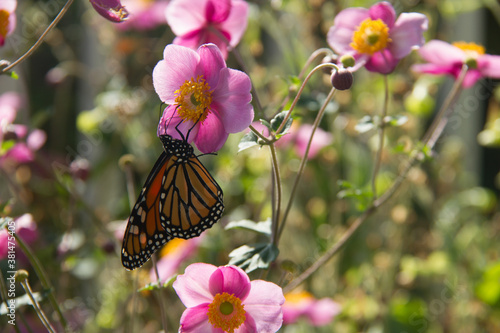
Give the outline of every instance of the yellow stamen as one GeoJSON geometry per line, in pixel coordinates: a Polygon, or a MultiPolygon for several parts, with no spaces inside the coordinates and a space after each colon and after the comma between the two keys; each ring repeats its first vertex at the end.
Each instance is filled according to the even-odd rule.
{"type": "Polygon", "coordinates": [[[178,238],[174,238],[168,242],[163,248],[160,253],[161,258],[162,257],[168,254],[172,254],[184,250],[187,240],[178,238]]]}
{"type": "Polygon", "coordinates": [[[212,302],[209,306],[208,314],[209,322],[213,327],[222,329],[224,332],[232,333],[244,323],[246,319],[244,307],[240,299],[231,294],[224,292],[221,294],[216,294],[212,302]]]}
{"type": "Polygon", "coordinates": [[[386,48],[391,41],[389,34],[389,28],[381,19],[373,20],[369,18],[363,21],[358,28],[354,33],[350,46],[358,52],[371,55],[382,50],[386,48]]]}
{"type": "Polygon", "coordinates": [[[202,76],[198,76],[196,80],[192,78],[184,83],[179,89],[174,92],[176,96],[175,101],[178,106],[177,111],[178,115],[182,117],[185,120],[190,120],[194,122],[198,121],[203,122],[209,113],[209,107],[212,101],[211,89],[202,76]]]}
{"type": "Polygon", "coordinates": [[[477,58],[477,56],[485,54],[485,48],[481,45],[479,45],[475,43],[469,43],[461,41],[459,42],[455,42],[451,44],[456,47],[457,47],[465,52],[468,56],[473,58],[477,58]]]}
{"type": "Polygon", "coordinates": [[[5,38],[7,34],[8,30],[9,21],[10,13],[7,11],[3,9],[0,9],[0,36],[4,37],[5,38]]]}

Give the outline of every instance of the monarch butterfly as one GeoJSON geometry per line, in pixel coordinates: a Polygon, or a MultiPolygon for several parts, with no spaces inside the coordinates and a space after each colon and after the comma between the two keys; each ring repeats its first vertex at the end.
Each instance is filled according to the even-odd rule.
{"type": "Polygon", "coordinates": [[[180,140],[167,135],[160,135],[164,150],[156,162],[147,179],[129,218],[124,236],[122,248],[122,264],[126,269],[131,270],[140,267],[164,244],[174,237],[187,239],[199,236],[201,232],[210,227],[219,220],[224,209],[222,190],[194,153],[193,147],[184,138],[180,140]]]}

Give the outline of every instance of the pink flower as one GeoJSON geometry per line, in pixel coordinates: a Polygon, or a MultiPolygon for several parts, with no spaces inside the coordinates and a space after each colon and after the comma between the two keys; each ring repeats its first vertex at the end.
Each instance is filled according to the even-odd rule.
{"type": "Polygon", "coordinates": [[[413,65],[412,70],[423,73],[436,74],[436,75],[447,74],[458,78],[463,65],[467,64],[469,68],[463,82],[463,87],[466,88],[473,86],[481,77],[500,78],[500,56],[485,54],[485,48],[474,43],[456,42],[451,44],[438,40],[432,40],[423,46],[419,51],[420,56],[430,63],[413,65]]]}
{"type": "Polygon", "coordinates": [[[328,298],[323,298],[319,300],[315,299],[312,295],[307,292],[298,292],[294,293],[285,294],[285,302],[283,306],[283,320],[284,324],[292,324],[298,321],[300,317],[306,317],[312,326],[322,326],[331,322],[337,314],[338,315],[341,311],[341,307],[339,304],[328,298]]]}
{"type": "MultiPolygon", "coordinates": [[[[203,238],[203,234],[202,236],[187,240],[178,238],[175,238],[169,241],[161,251],[161,256],[157,263],[157,267],[160,280],[164,282],[176,274],[181,264],[187,259],[195,254],[203,238]]],[[[151,269],[150,274],[150,281],[157,281],[156,273],[154,269],[151,269]]]]}
{"type": "Polygon", "coordinates": [[[214,43],[219,47],[224,57],[227,58],[228,48],[227,42],[231,48],[236,46],[242,37],[246,29],[248,13],[248,4],[242,0],[172,0],[167,9],[166,13],[167,21],[176,37],[173,42],[175,44],[185,46],[195,50],[201,45],[207,43],[214,43]]]}
{"type": "MultiPolygon", "coordinates": [[[[31,214],[25,214],[21,216],[14,219],[14,223],[11,230],[15,232],[19,238],[20,238],[29,245],[35,242],[38,238],[38,232],[36,223],[35,223],[31,214]]],[[[6,245],[10,240],[10,234],[3,227],[0,231],[0,244],[3,244],[0,248],[0,259],[7,258],[8,252],[8,248],[6,245]]]]}
{"type": "Polygon", "coordinates": [[[102,16],[110,21],[118,23],[125,21],[128,17],[129,13],[121,3],[120,0],[89,0],[94,9],[102,16]]]}
{"type": "Polygon", "coordinates": [[[282,324],[282,305],[285,300],[280,287],[270,282],[259,280],[251,281],[244,271],[235,266],[216,267],[212,265],[201,263],[196,263],[187,267],[184,275],[179,275],[173,286],[180,299],[187,308],[181,318],[179,332],[221,333],[226,332],[257,332],[262,333],[278,331],[282,324]]]}
{"type": "Polygon", "coordinates": [[[165,13],[169,0],[158,0],[154,1],[146,0],[123,0],[123,3],[130,13],[127,19],[124,23],[116,26],[120,29],[127,29],[148,30],[156,28],[156,27],[167,23],[165,13]]]}
{"type": "Polygon", "coordinates": [[[369,9],[361,8],[348,8],[338,13],[334,20],[334,24],[328,32],[327,40],[333,50],[342,55],[352,55],[356,60],[356,65],[352,68],[355,70],[363,65],[370,71],[385,74],[391,73],[401,59],[409,54],[414,49],[424,44],[423,32],[427,30],[428,21],[425,15],[418,13],[403,13],[396,19],[395,10],[389,2],[378,2],[369,9]]]}
{"type": "Polygon", "coordinates": [[[202,153],[210,153],[219,150],[225,142],[229,133],[235,133],[245,130],[250,124],[254,115],[250,102],[252,98],[250,78],[243,72],[227,68],[221,53],[217,46],[213,44],[204,44],[196,51],[177,45],[167,45],[164,51],[164,60],[159,61],[153,71],[153,84],[156,91],[162,101],[170,105],[165,109],[159,124],[157,135],[169,135],[177,139],[185,139],[189,142],[193,142],[202,153]]]}
{"type": "Polygon", "coordinates": [[[0,46],[4,46],[6,37],[10,35],[14,31],[16,24],[16,18],[15,11],[17,4],[17,0],[2,0],[0,3],[0,46]]]}

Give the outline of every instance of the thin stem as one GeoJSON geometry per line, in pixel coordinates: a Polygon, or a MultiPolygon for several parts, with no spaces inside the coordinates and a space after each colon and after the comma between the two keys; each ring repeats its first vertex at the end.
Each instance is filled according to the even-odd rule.
{"type": "Polygon", "coordinates": [[[273,244],[277,246],[279,238],[279,223],[281,211],[281,206],[282,188],[280,172],[276,151],[274,143],[269,144],[272,160],[273,172],[275,188],[275,192],[273,208],[273,231],[272,240],[273,244]]]}
{"type": "Polygon", "coordinates": [[[388,106],[389,94],[388,79],[387,75],[383,75],[385,92],[384,95],[384,103],[381,116],[380,117],[380,122],[378,130],[379,140],[378,145],[372,177],[372,194],[374,201],[377,197],[376,180],[378,173],[380,169],[383,150],[384,142],[385,122],[385,118],[387,114],[388,106]]]}
{"type": "Polygon", "coordinates": [[[68,0],[64,6],[59,13],[52,22],[46,29],[32,47],[23,55],[15,61],[8,66],[2,69],[2,74],[10,70],[17,65],[26,59],[40,46],[43,41],[45,37],[56,25],[64,15],[67,11],[73,2],[73,0],[68,0]]]}
{"type": "Polygon", "coordinates": [[[305,87],[305,86],[314,73],[315,73],[323,68],[330,67],[336,69],[334,70],[338,70],[338,68],[335,64],[327,63],[325,64],[321,64],[317,66],[307,75],[297,93],[289,109],[285,118],[276,131],[279,135],[283,129],[285,125],[290,117],[292,112],[298,101],[305,87]]]}
{"type": "MultiPolygon", "coordinates": [[[[385,203],[392,197],[399,188],[416,162],[422,159],[421,151],[417,148],[411,154],[404,168],[392,185],[381,197],[373,201],[372,205],[363,212],[352,224],[337,242],[329,249],[314,263],[283,289],[284,293],[290,292],[308,278],[324,264],[334,256],[351,237],[358,228],[385,203]]],[[[461,86],[468,68],[464,65],[461,72],[450,93],[438,113],[433,122],[423,137],[422,141],[428,148],[432,149],[443,131],[449,119],[449,116],[452,111],[451,107],[456,100],[459,94],[462,90],[461,86]]]]}
{"type": "Polygon", "coordinates": [[[156,254],[152,254],[152,261],[154,270],[156,275],[158,286],[159,286],[158,291],[158,299],[160,310],[163,329],[164,333],[168,333],[167,322],[165,308],[163,301],[161,283],[157,265],[157,261],[156,254]]]}
{"type": "Polygon", "coordinates": [[[54,289],[50,283],[47,274],[39,261],[36,256],[34,256],[32,251],[26,243],[16,234],[14,234],[17,243],[28,259],[33,267],[38,277],[43,288],[49,291],[48,296],[50,302],[52,306],[56,311],[58,315],[60,322],[66,331],[67,326],[67,322],[63,315],[61,310],[55,297],[53,291],[54,289]]]}
{"type": "MultiPolygon", "coordinates": [[[[0,271],[0,294],[1,298],[5,303],[5,307],[8,308],[8,302],[9,298],[8,296],[7,287],[5,284],[5,280],[1,270],[0,271]]],[[[20,329],[19,329],[18,325],[12,325],[14,329],[17,333],[20,333],[20,329]]],[[[0,303],[0,305],[2,304],[4,303],[0,303]]]]}
{"type": "MultiPolygon", "coordinates": [[[[307,69],[316,58],[322,55],[329,55],[334,56],[334,55],[333,51],[327,48],[320,48],[312,53],[306,62],[301,71],[296,78],[301,79],[305,73],[307,69]]],[[[278,110],[277,113],[281,112],[284,108],[288,102],[290,98],[290,94],[293,90],[289,87],[289,92],[287,96],[285,97],[278,110]]]]}
{"type": "Polygon", "coordinates": [[[41,308],[38,302],[35,298],[29,284],[26,278],[21,284],[25,290],[28,295],[35,310],[38,316],[42,323],[49,332],[54,333],[55,333],[54,329],[48,320],[45,314],[41,308]]]}
{"type": "Polygon", "coordinates": [[[249,129],[259,138],[264,141],[265,144],[270,144],[271,142],[271,141],[260,133],[256,128],[251,125],[249,125],[249,129]]]}
{"type": "Polygon", "coordinates": [[[314,122],[312,132],[307,145],[304,155],[302,159],[293,184],[289,200],[285,209],[280,225],[278,236],[278,241],[282,234],[289,212],[290,212],[299,181],[302,175],[308,160],[308,156],[309,152],[315,132],[319,125],[322,119],[327,106],[330,101],[333,97],[337,89],[332,88],[329,93],[318,113],[314,122]]]}

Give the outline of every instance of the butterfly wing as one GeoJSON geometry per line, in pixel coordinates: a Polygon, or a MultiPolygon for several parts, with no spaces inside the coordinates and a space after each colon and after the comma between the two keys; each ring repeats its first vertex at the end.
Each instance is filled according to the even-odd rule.
{"type": "Polygon", "coordinates": [[[199,236],[201,232],[210,227],[219,220],[224,210],[223,201],[223,194],[221,189],[217,183],[195,155],[191,154],[188,158],[178,163],[173,163],[172,170],[167,176],[160,192],[160,218],[161,224],[165,231],[174,237],[187,239],[199,236]]]}
{"type": "Polygon", "coordinates": [[[122,247],[122,264],[127,270],[132,270],[142,266],[160,247],[173,237],[165,231],[160,222],[160,191],[161,193],[164,178],[173,157],[163,152],[158,159],[148,177],[128,220],[122,247]]]}

